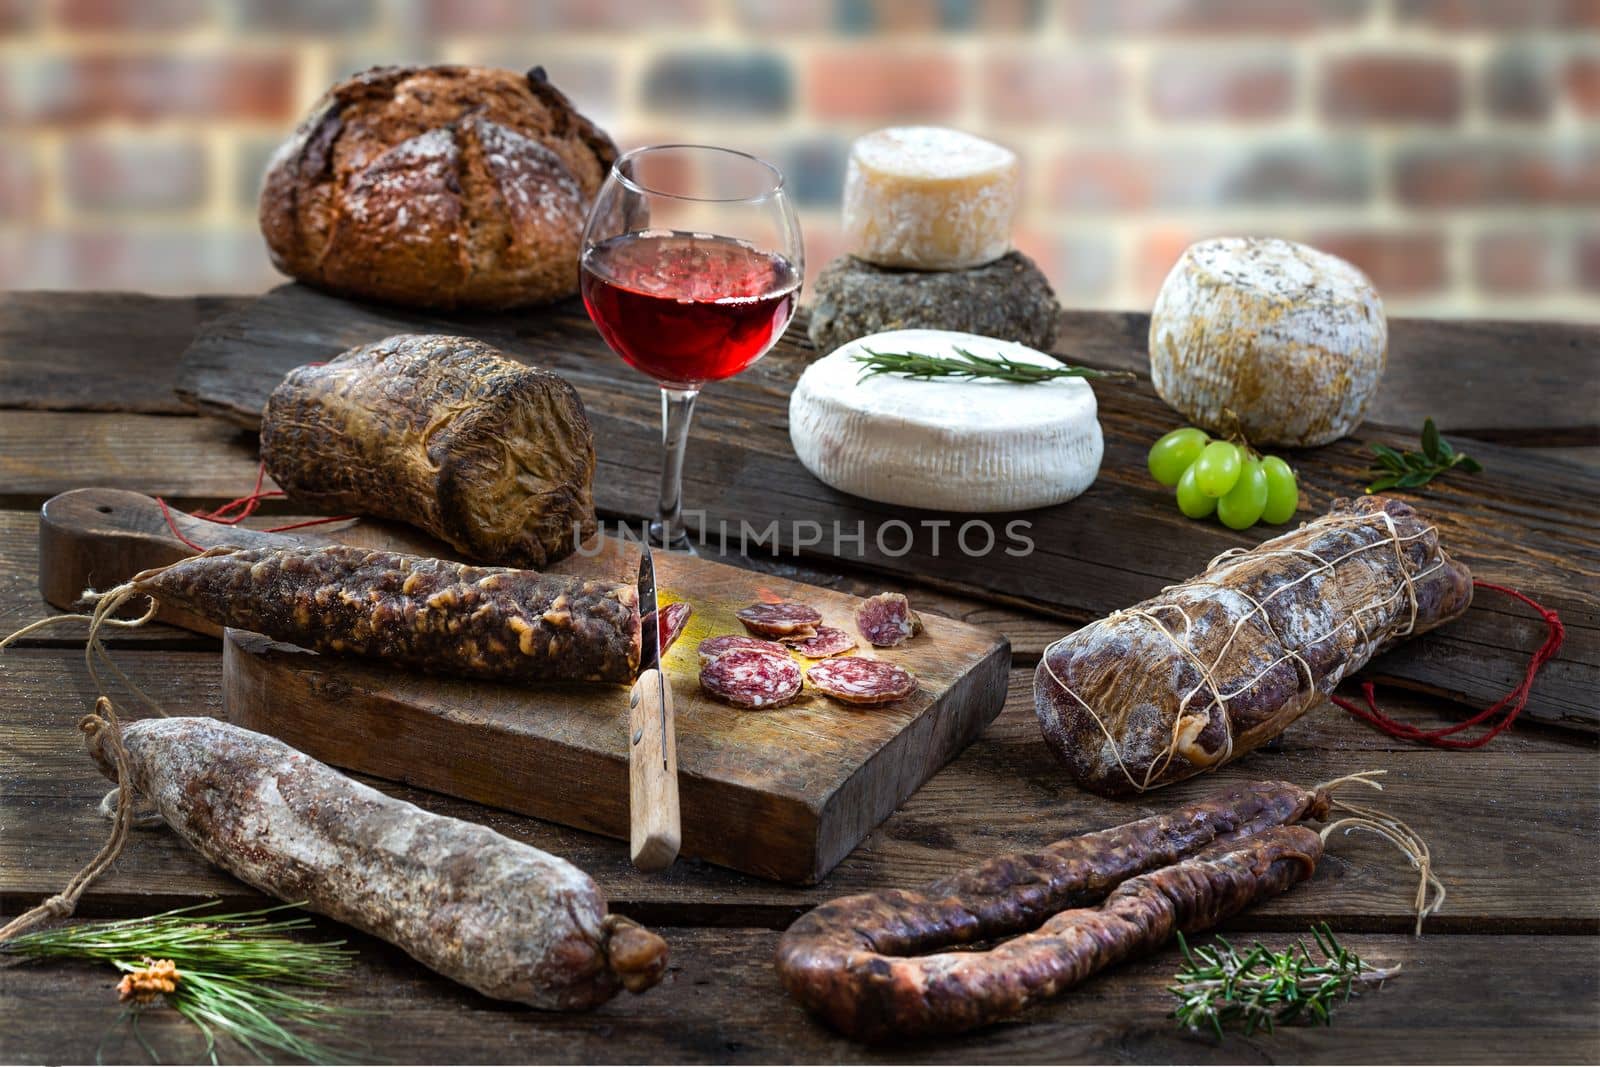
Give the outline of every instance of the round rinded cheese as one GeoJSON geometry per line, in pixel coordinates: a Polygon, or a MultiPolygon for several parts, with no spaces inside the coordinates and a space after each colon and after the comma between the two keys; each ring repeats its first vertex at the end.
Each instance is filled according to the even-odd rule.
{"type": "Polygon", "coordinates": [[[1153,385],[1160,396],[1186,418],[1214,432],[1227,433],[1236,425],[1254,444],[1315,447],[1345,436],[1359,424],[1386,365],[1387,327],[1381,301],[1370,281],[1354,265],[1302,244],[1276,239],[1224,238],[1199,242],[1186,250],[1165,280],[1152,312],[1149,339],[1153,385]]]}
{"type": "Polygon", "coordinates": [[[937,510],[976,512],[1020,510],[1059,503],[1080,495],[1096,478],[1104,448],[1094,391],[1083,378],[1065,378],[1034,384],[948,379],[914,380],[897,374],[877,374],[862,380],[858,356],[867,350],[955,356],[958,349],[1045,366],[1059,366],[1057,360],[1020,344],[971,334],[934,330],[898,330],[871,335],[849,342],[806,368],[790,398],[790,435],[798,458],[817,478],[839,490],[884,503],[937,510]]]}
{"type": "Polygon", "coordinates": [[[935,127],[893,127],[865,135],[855,140],[848,159],[844,190],[843,218],[848,250],[858,258],[881,266],[919,270],[959,270],[990,262],[1010,251],[1012,226],[1019,202],[1020,167],[1016,154],[1005,148],[957,130],[935,127]]]}

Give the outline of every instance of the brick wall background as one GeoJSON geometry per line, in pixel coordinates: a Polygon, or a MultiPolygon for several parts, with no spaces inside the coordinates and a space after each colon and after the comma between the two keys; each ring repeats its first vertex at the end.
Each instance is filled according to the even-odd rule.
{"type": "Polygon", "coordinates": [[[443,61],[546,66],[554,80],[625,147],[667,138],[718,142],[765,154],[786,170],[801,202],[811,270],[838,251],[837,206],[845,149],[854,134],[901,120],[957,125],[1012,146],[1025,158],[1027,195],[1017,243],[1043,266],[1069,306],[1144,307],[1183,245],[1203,235],[1246,232],[1302,238],[1358,263],[1399,313],[1600,318],[1600,0],[659,0],[0,0],[0,287],[101,287],[164,291],[246,291],[275,283],[254,227],[255,189],[265,157],[331,80],[373,63],[443,61]]]}

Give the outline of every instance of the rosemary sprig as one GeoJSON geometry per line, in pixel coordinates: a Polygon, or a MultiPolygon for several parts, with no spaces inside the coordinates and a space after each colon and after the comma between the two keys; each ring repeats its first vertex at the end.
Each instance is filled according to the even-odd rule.
{"type": "Polygon", "coordinates": [[[36,959],[67,958],[108,962],[124,973],[125,1009],[118,1020],[129,1019],[135,1037],[154,1060],[156,1056],[139,1031],[139,1016],[163,1002],[192,1023],[205,1035],[209,1060],[218,1063],[218,1039],[232,1039],[254,1057],[265,1059],[272,1052],[316,1062],[349,1061],[356,1058],[350,1051],[322,1042],[352,1011],[328,1003],[315,996],[343,979],[355,953],[341,941],[309,942],[290,936],[312,929],[306,916],[272,920],[265,918],[292,905],[241,913],[195,914],[202,905],[136,919],[82,923],[27,933],[0,945],[0,952],[36,959]],[[175,969],[171,988],[156,994],[145,980],[158,971],[168,975],[175,969]]]}
{"type": "Polygon", "coordinates": [[[868,349],[852,358],[863,365],[858,382],[879,374],[896,374],[915,380],[951,377],[969,380],[990,379],[1015,383],[1030,384],[1071,377],[1112,380],[1132,380],[1135,376],[1129,372],[1097,370],[1063,364],[1051,367],[1018,361],[1005,356],[983,356],[964,348],[956,348],[957,356],[939,356],[916,352],[881,352],[868,349]]]}
{"type": "Polygon", "coordinates": [[[1192,948],[1180,933],[1178,938],[1187,964],[1176,976],[1169,990],[1180,1002],[1172,1014],[1182,1026],[1194,1031],[1211,1030],[1221,1039],[1225,1026],[1238,1024],[1248,1036],[1259,1029],[1271,1034],[1276,1025],[1305,1021],[1330,1025],[1333,1006],[1354,996],[1360,986],[1379,985],[1400,971],[1400,965],[1382,968],[1365,963],[1355,952],[1341,945],[1325,923],[1311,929],[1322,960],[1315,959],[1303,940],[1281,952],[1272,952],[1259,942],[1242,952],[1221,936],[1211,947],[1192,948]]]}
{"type": "Polygon", "coordinates": [[[1458,467],[1469,473],[1479,473],[1483,469],[1480,463],[1466,454],[1457,452],[1439,433],[1432,417],[1425,420],[1421,436],[1422,452],[1399,451],[1377,443],[1370,443],[1369,447],[1377,458],[1370,470],[1379,475],[1367,488],[1368,494],[1394,488],[1413,488],[1427,483],[1439,474],[1458,467]]]}

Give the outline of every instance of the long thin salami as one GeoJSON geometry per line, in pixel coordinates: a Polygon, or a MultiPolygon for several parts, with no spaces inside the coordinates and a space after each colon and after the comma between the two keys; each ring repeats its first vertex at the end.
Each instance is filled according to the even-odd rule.
{"type": "Polygon", "coordinates": [[[510,681],[629,681],[638,669],[641,633],[637,591],[633,585],[498,567],[485,567],[349,546],[214,550],[136,576],[114,595],[142,594],[221,624],[249,630],[318,651],[367,657],[435,673],[510,681]]]}
{"type": "Polygon", "coordinates": [[[779,941],[778,968],[786,989],[811,1010],[847,1034],[864,1039],[959,1030],[1004,1018],[1138,948],[1159,944],[1174,929],[1204,926],[1306,875],[1321,852],[1313,831],[1268,838],[1277,828],[1328,814],[1330,797],[1286,783],[1264,782],[1233,789],[1165,814],[1057,842],[1040,851],[1002,856],[916,892],[895,890],[843,898],[818,907],[795,922],[779,941]],[[1014,942],[984,952],[938,953],[943,949],[1019,935],[1014,942]],[[1077,910],[1104,898],[1121,884],[1123,888],[1092,918],[1077,910]],[[1219,851],[1193,859],[1214,845],[1219,851]]]}
{"type": "MultiPolygon", "coordinates": [[[[120,727],[131,785],[185,841],[218,866],[271,896],[298,903],[395,944],[434,970],[489,996],[548,1009],[585,1009],[603,1002],[623,988],[639,993],[660,981],[666,965],[667,947],[660,938],[625,918],[607,913],[604,897],[587,875],[565,861],[473,823],[437,815],[369,788],[267,736],[207,718],[147,719],[120,727]]],[[[114,729],[96,717],[84,724],[91,754],[114,780],[114,729]]]]}

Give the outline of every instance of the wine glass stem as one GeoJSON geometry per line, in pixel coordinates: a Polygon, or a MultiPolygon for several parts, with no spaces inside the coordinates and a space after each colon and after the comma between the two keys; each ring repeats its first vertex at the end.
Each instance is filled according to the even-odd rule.
{"type": "Polygon", "coordinates": [[[663,387],[661,391],[663,460],[657,522],[652,534],[655,541],[669,548],[687,545],[687,535],[682,524],[682,474],[688,434],[698,390],[663,387]]]}

